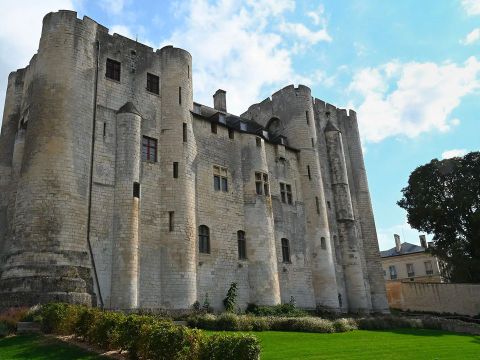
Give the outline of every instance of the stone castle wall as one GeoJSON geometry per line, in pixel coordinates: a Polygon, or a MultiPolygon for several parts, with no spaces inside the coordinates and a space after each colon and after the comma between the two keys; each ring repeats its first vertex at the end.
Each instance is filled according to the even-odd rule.
{"type": "Polygon", "coordinates": [[[10,74],[0,144],[0,305],[65,300],[121,309],[142,308],[189,308],[197,299],[201,304],[207,296],[212,306],[219,311],[230,283],[238,282],[238,306],[245,307],[247,303],[274,304],[296,300],[297,305],[307,308],[319,306],[342,311],[385,311],[387,307],[371,206],[355,116],[312,97],[309,88],[288,86],[260,104],[254,105],[242,116],[267,128],[272,139],[249,132],[229,129],[219,123],[216,135],[211,130],[211,120],[193,112],[192,59],[187,51],[168,46],[157,51],[119,35],[109,35],[107,29],[86,17],[80,21],[71,10],[46,15],[38,53],[27,68],[10,74]],[[158,145],[156,161],[141,161],[142,136],[154,138],[158,145]],[[229,191],[215,191],[213,181],[213,166],[225,168],[229,191]],[[199,225],[209,226],[210,234],[210,253],[199,253],[199,225]],[[255,172],[268,174],[269,195],[256,195],[255,172]],[[121,63],[120,82],[106,77],[107,58],[121,63]],[[159,77],[159,94],[145,90],[147,73],[159,77]],[[293,202],[289,204],[281,201],[280,182],[291,185],[293,202]],[[246,233],[246,259],[239,259],[237,240],[239,231],[246,233]],[[290,260],[283,262],[281,238],[289,240],[290,260]],[[329,138],[325,131],[328,121],[337,131],[329,138]],[[286,137],[287,146],[272,140],[276,136],[286,137]],[[137,182],[141,188],[138,195],[133,194],[137,182]],[[178,171],[174,177],[174,162],[178,171]]]}

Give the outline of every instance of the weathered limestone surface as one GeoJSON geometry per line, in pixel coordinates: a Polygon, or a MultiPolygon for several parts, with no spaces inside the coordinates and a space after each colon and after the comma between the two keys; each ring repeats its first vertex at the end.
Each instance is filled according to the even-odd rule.
{"type": "Polygon", "coordinates": [[[386,311],[387,305],[379,260],[377,239],[355,115],[313,98],[309,87],[289,85],[262,102],[251,106],[241,117],[228,114],[225,91],[219,89],[214,97],[214,108],[193,103],[192,58],[187,51],[169,46],[156,50],[116,34],[110,36],[107,29],[88,18],[77,19],[75,12],[62,11],[46,15],[38,52],[27,67],[12,73],[9,77],[0,143],[0,306],[37,303],[59,300],[120,309],[145,308],[185,309],[206,299],[218,311],[232,281],[238,283],[238,305],[243,308],[249,303],[274,304],[292,301],[304,308],[322,307],[335,311],[386,311]],[[156,156],[147,159],[142,155],[144,136],[157,141],[156,156]],[[120,81],[106,77],[107,58],[120,63],[120,81]],[[199,226],[209,228],[209,252],[199,252],[199,226]],[[260,195],[257,191],[255,172],[265,174],[268,181],[260,195]],[[246,258],[239,258],[238,233],[245,233],[246,258]],[[147,74],[158,78],[158,92],[147,88],[147,74]],[[214,187],[215,168],[222,168],[222,189],[214,187]],[[287,260],[281,239],[289,239],[287,260]],[[141,185],[139,194],[134,195],[134,183],[141,185]]]}

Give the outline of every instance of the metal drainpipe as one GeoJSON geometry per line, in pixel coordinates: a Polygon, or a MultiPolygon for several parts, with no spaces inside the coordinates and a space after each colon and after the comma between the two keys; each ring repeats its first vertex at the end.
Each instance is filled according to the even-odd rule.
{"type": "Polygon", "coordinates": [[[97,39],[95,43],[97,55],[96,60],[95,76],[94,97],[93,117],[91,146],[90,167],[89,190],[88,205],[87,228],[87,241],[96,283],[97,287],[98,295],[100,302],[100,306],[103,310],[104,306],[103,298],[101,293],[96,266],[91,244],[90,234],[91,222],[92,200],[93,176],[93,169],[96,127],[97,100],[98,78],[99,64],[100,44],[97,39]]]}

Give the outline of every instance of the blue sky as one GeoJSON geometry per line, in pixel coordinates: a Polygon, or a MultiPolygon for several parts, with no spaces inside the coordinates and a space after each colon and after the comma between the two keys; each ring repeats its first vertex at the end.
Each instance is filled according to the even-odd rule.
{"type": "Polygon", "coordinates": [[[211,96],[218,87],[227,90],[227,105],[230,112],[241,113],[252,103],[260,101],[284,85],[301,83],[311,87],[315,96],[338,106],[357,109],[381,250],[393,247],[393,233],[399,233],[405,241],[418,243],[418,234],[406,224],[405,213],[396,204],[412,170],[434,158],[449,157],[480,149],[480,0],[413,0],[391,1],[377,0],[311,1],[275,0],[216,1],[200,0],[167,1],[97,0],[0,1],[0,10],[3,20],[0,24],[0,110],[2,110],[8,72],[25,65],[37,49],[43,14],[60,9],[74,9],[80,17],[87,15],[111,30],[158,48],[166,44],[184,48],[192,53],[195,101],[211,104],[211,96]]]}

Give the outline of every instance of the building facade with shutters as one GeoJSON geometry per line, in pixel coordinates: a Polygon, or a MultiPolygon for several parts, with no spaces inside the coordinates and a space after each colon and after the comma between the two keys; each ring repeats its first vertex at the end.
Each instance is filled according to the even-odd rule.
{"type": "Polygon", "coordinates": [[[385,312],[388,308],[374,221],[355,112],[338,108],[312,96],[309,87],[289,85],[239,116],[227,113],[225,90],[216,91],[213,108],[193,102],[192,57],[187,51],[169,46],[156,50],[116,34],[89,18],[78,19],[73,11],[59,11],[45,16],[39,48],[27,67],[10,73],[0,140],[0,307],[58,301],[92,304],[115,309],[155,308],[184,309],[207,300],[218,311],[232,281],[238,284],[238,304],[242,309],[249,303],[272,305],[292,301],[302,308],[319,307],[336,311],[385,312]]]}

